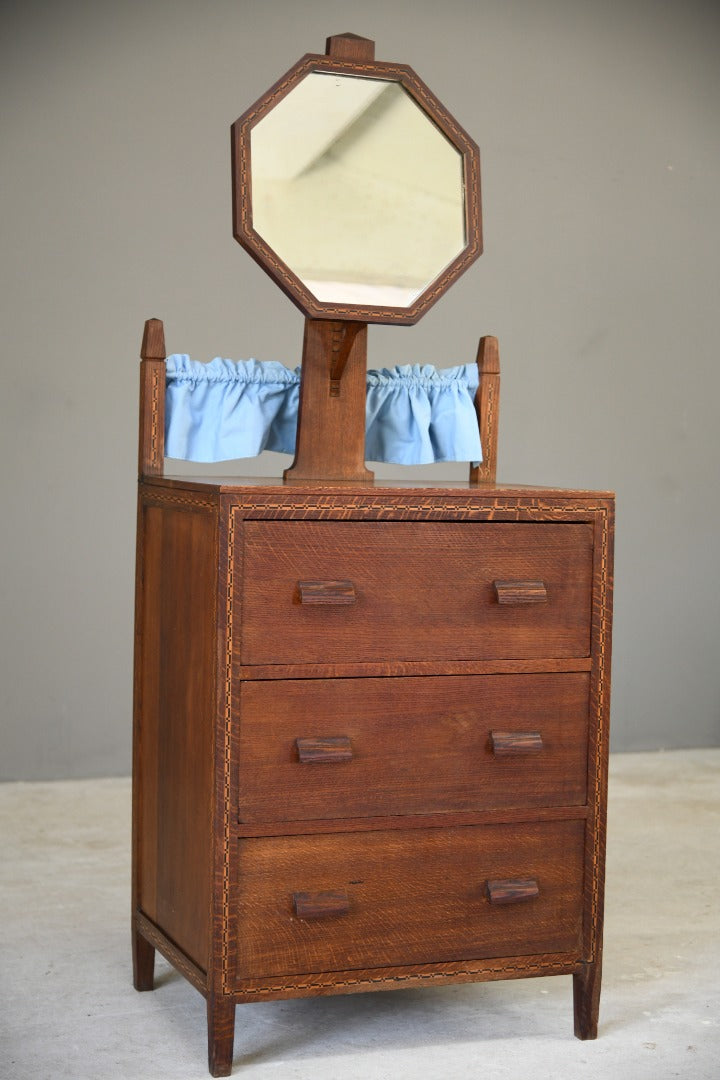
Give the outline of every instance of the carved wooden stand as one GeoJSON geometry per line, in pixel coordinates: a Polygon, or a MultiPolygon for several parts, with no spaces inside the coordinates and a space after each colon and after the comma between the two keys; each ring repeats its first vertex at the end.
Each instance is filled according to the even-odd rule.
{"type": "MultiPolygon", "coordinates": [[[[375,474],[364,465],[367,325],[307,319],[305,325],[299,407],[297,445],[294,463],[283,473],[286,481],[372,482],[375,474]]],[[[139,466],[139,476],[162,476],[164,464],[165,382],[165,340],[163,323],[158,319],[148,319],[145,324],[141,348],[139,466]]],[[[498,343],[495,337],[485,336],[480,339],[477,355],[479,386],[475,399],[483,456],[482,464],[470,467],[470,483],[494,484],[496,476],[500,391],[500,377],[498,343]]]]}
{"type": "Polygon", "coordinates": [[[367,324],[336,321],[306,319],[302,362],[296,455],[293,464],[284,473],[285,480],[304,481],[321,478],[326,480],[372,482],[374,475],[365,465],[365,410],[367,355],[367,324]]]}
{"type": "MultiPolygon", "coordinates": [[[[232,125],[233,229],[235,237],[306,316],[301,373],[300,402],[295,461],[283,476],[288,481],[372,482],[374,474],[364,466],[367,322],[408,325],[418,321],[482,252],[482,233],[478,147],[408,66],[376,62],[374,42],[349,33],[328,37],[325,56],[309,54],[300,61],[232,125]],[[406,307],[367,306],[320,301],[254,228],[251,210],[251,131],[308,73],[317,71],[398,82],[458,152],[462,164],[465,229],[465,246],[406,307]]],[[[497,342],[487,337],[481,347],[486,378],[481,386],[479,407],[492,421],[482,429],[484,464],[471,475],[474,482],[493,481],[497,424],[497,342]]]]}

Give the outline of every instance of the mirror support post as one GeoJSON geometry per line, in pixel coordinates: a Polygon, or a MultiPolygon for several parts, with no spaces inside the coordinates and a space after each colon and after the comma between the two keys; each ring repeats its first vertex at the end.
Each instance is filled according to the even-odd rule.
{"type": "Polygon", "coordinates": [[[365,467],[365,418],[367,347],[367,324],[328,320],[305,319],[295,462],[283,473],[286,481],[319,481],[373,482],[374,474],[365,467]]]}
{"type": "Polygon", "coordinates": [[[367,324],[352,322],[340,322],[334,321],[331,341],[332,347],[329,376],[330,380],[330,396],[339,397],[341,390],[341,382],[349,356],[359,331],[367,331],[367,324]]]}

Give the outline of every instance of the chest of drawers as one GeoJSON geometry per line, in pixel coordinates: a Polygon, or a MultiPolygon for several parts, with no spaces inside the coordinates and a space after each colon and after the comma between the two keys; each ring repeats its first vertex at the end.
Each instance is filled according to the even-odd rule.
{"type": "Polygon", "coordinates": [[[245,1002],[454,982],[554,974],[574,976],[575,1032],[582,1039],[596,1035],[601,963],[610,654],[613,504],[610,494],[501,487],[284,486],[263,481],[227,484],[157,477],[141,483],[139,508],[134,761],[133,943],[136,987],[151,990],[156,948],[207,998],[210,1070],[219,1077],[231,1070],[235,1006],[245,1002]]]}

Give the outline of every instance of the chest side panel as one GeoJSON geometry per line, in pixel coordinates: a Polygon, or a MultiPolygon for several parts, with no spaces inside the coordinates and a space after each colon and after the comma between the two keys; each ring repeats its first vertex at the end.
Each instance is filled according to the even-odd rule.
{"type": "Polygon", "coordinates": [[[211,894],[211,853],[213,724],[215,715],[215,656],[217,557],[217,521],[211,508],[189,504],[181,509],[177,504],[141,504],[140,531],[140,582],[137,618],[138,647],[134,777],[137,849],[136,854],[137,903],[141,911],[203,971],[208,965],[211,894]]]}

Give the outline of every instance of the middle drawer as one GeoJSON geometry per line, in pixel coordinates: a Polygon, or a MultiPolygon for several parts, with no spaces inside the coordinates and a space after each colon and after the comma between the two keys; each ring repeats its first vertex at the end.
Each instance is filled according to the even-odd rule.
{"type": "Polygon", "coordinates": [[[244,682],[240,691],[239,754],[239,820],[248,823],[432,813],[582,804],[586,801],[589,674],[564,673],[244,682]]]}

